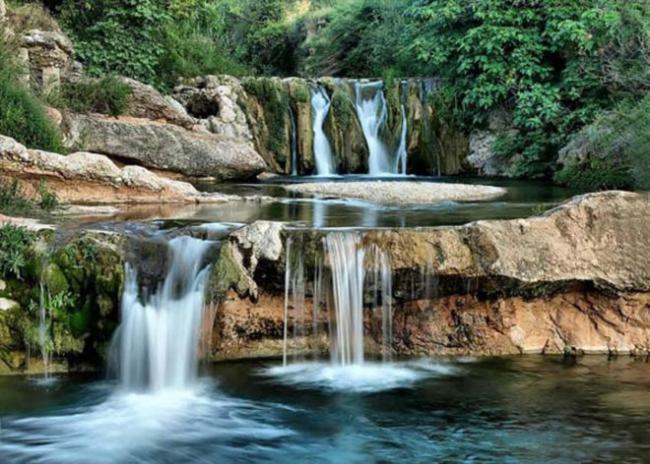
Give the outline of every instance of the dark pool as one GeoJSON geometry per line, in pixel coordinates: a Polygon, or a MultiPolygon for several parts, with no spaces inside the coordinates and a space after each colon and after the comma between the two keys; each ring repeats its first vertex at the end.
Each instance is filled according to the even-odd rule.
{"type": "Polygon", "coordinates": [[[533,356],[496,359],[414,360],[342,371],[323,365],[307,364],[282,368],[261,362],[211,365],[194,389],[151,393],[120,392],[112,383],[90,377],[66,376],[48,385],[23,377],[0,377],[0,462],[104,463],[261,462],[367,463],[419,462],[570,463],[581,462],[650,463],[650,364],[643,359],[590,357],[575,359],[533,356]]]}

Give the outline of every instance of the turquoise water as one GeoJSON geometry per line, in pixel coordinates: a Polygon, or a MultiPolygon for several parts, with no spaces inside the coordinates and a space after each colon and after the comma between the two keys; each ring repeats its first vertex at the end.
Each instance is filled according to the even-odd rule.
{"type": "Polygon", "coordinates": [[[497,359],[411,360],[386,366],[370,365],[376,372],[334,372],[330,366],[309,364],[285,370],[270,362],[227,363],[210,366],[193,389],[143,394],[120,392],[114,383],[91,377],[65,376],[46,387],[26,377],[0,377],[0,462],[77,462],[81,463],[280,462],[350,463],[417,462],[564,463],[587,462],[641,463],[650,461],[650,364],[643,359],[590,357],[576,359],[555,357],[530,356],[497,359]]]}

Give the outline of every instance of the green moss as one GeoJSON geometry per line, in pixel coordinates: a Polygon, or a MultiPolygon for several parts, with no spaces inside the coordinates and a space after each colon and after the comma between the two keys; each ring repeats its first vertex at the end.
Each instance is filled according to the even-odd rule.
{"type": "Polygon", "coordinates": [[[341,128],[344,128],[348,126],[354,116],[355,109],[354,104],[347,92],[337,86],[332,95],[330,109],[337,125],[341,128]]]}
{"type": "Polygon", "coordinates": [[[45,268],[43,275],[43,279],[49,291],[54,294],[58,293],[67,292],[69,288],[68,282],[65,276],[59,267],[56,263],[48,263],[45,268]]]}
{"type": "Polygon", "coordinates": [[[48,94],[46,98],[51,105],[58,108],[65,108],[81,113],[95,112],[115,116],[121,115],[126,111],[131,93],[130,87],[119,78],[112,76],[108,76],[100,79],[89,79],[76,82],[65,82],[60,87],[48,94]]]}
{"type": "Polygon", "coordinates": [[[248,275],[248,271],[244,268],[235,245],[227,242],[221,249],[217,263],[211,279],[210,289],[217,300],[222,300],[230,289],[234,289],[241,297],[249,296],[254,291],[251,287],[252,281],[251,277],[248,275]]]}
{"type": "Polygon", "coordinates": [[[247,93],[255,97],[263,109],[264,117],[268,131],[265,143],[266,148],[275,155],[276,160],[282,164],[286,161],[290,146],[288,120],[289,110],[289,99],[280,80],[271,78],[261,77],[257,78],[246,78],[242,80],[242,85],[247,93]]]}

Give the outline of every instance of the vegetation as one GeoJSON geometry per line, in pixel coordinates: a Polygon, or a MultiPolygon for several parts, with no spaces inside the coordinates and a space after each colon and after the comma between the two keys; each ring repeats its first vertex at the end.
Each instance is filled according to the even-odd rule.
{"type": "Polygon", "coordinates": [[[650,94],[638,103],[625,101],[615,109],[602,115],[592,125],[588,126],[575,136],[568,148],[568,160],[561,170],[556,173],[555,180],[561,183],[575,186],[587,190],[595,190],[611,188],[635,188],[650,191],[650,94]]]}
{"type": "Polygon", "coordinates": [[[22,279],[24,276],[24,270],[27,266],[29,262],[29,250],[35,238],[33,233],[24,228],[11,225],[0,226],[0,277],[4,279],[11,278],[22,279]]]}
{"type": "Polygon", "coordinates": [[[18,181],[15,180],[9,184],[0,181],[0,213],[11,215],[25,215],[30,216],[37,215],[44,212],[50,212],[58,208],[60,205],[59,201],[55,193],[49,190],[42,180],[39,184],[37,190],[40,197],[40,201],[36,202],[29,199],[25,196],[20,188],[18,181]]]}
{"type": "Polygon", "coordinates": [[[124,113],[128,104],[128,99],[131,93],[129,86],[117,77],[110,75],[99,79],[88,79],[76,82],[65,82],[59,87],[50,92],[46,97],[48,103],[57,108],[66,108],[80,113],[95,112],[117,116],[124,113]]]}
{"type": "Polygon", "coordinates": [[[45,109],[39,100],[20,80],[21,72],[20,68],[16,65],[12,45],[0,35],[0,134],[11,136],[20,143],[32,148],[36,148],[60,153],[63,149],[62,139],[59,130],[47,115],[45,109]]]}

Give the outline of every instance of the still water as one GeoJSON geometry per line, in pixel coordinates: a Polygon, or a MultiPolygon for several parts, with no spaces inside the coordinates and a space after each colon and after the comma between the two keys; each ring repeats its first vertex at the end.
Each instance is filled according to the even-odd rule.
{"type": "Polygon", "coordinates": [[[356,463],[419,462],[570,463],[579,462],[650,463],[650,364],[645,359],[589,357],[574,359],[529,356],[497,359],[431,359],[338,368],[323,364],[298,364],[284,368],[273,362],[226,363],[206,367],[194,387],[145,393],[122,392],[117,384],[88,376],[64,376],[46,385],[26,377],[0,377],[0,462],[90,463],[273,462],[356,463]]]}

